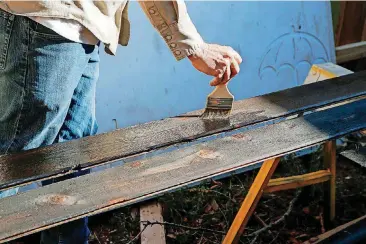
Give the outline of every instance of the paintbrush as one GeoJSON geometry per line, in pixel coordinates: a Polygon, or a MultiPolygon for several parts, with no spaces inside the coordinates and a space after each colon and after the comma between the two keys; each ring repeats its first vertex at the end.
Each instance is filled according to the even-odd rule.
{"type": "Polygon", "coordinates": [[[204,112],[201,116],[202,118],[211,119],[218,119],[227,118],[230,114],[232,108],[234,97],[230,92],[228,89],[227,84],[229,83],[227,83],[223,85],[217,85],[214,90],[214,91],[209,94],[207,98],[207,100],[206,107],[204,112]]]}

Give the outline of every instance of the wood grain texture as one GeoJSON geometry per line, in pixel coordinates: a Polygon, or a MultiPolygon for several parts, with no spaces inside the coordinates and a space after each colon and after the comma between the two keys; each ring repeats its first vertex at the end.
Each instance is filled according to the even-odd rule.
{"type": "Polygon", "coordinates": [[[358,164],[362,167],[366,168],[366,147],[361,146],[356,150],[354,150],[352,149],[341,152],[340,155],[358,164]]]}
{"type": "Polygon", "coordinates": [[[324,182],[329,181],[331,174],[329,170],[318,170],[320,171],[312,172],[307,174],[291,176],[287,177],[279,178],[270,180],[267,186],[264,190],[264,192],[268,193],[285,190],[294,189],[324,182]]]}
{"type": "Polygon", "coordinates": [[[358,43],[347,44],[342,46],[336,47],[336,59],[339,64],[347,62],[364,58],[366,58],[366,41],[356,42],[358,43]]]}
{"type": "Polygon", "coordinates": [[[249,220],[251,217],[262,195],[264,190],[277,167],[280,160],[279,156],[278,158],[269,159],[264,162],[252,184],[241,206],[224,239],[222,243],[225,244],[235,244],[239,243],[241,237],[249,220]]]}
{"type": "Polygon", "coordinates": [[[335,40],[335,45],[336,47],[341,45],[340,42],[343,28],[344,20],[345,20],[346,6],[347,5],[345,1],[344,2],[340,2],[338,7],[339,9],[337,24],[334,32],[335,40]]]}
{"type": "Polygon", "coordinates": [[[158,244],[166,244],[165,231],[164,225],[154,224],[156,225],[150,225],[146,227],[144,221],[155,222],[160,222],[160,223],[164,222],[162,214],[162,208],[161,204],[156,201],[152,201],[147,203],[140,206],[140,223],[141,221],[140,227],[141,231],[144,230],[141,235],[141,244],[151,244],[149,243],[158,244]]]}
{"type": "Polygon", "coordinates": [[[362,228],[363,229],[366,224],[366,215],[339,226],[335,228],[316,237],[316,240],[312,241],[313,242],[307,241],[303,242],[303,244],[321,244],[319,243],[325,244],[348,243],[362,243],[362,235],[364,235],[365,234],[359,235],[358,231],[362,228]],[[346,236],[350,237],[354,236],[356,238],[350,238],[347,240],[346,236]]]}
{"type": "Polygon", "coordinates": [[[239,132],[234,135],[185,147],[141,161],[128,163],[121,166],[57,183],[0,200],[0,242],[4,242],[8,239],[12,239],[48,228],[86,216],[92,215],[136,203],[213,177],[231,172],[271,158],[277,157],[315,145],[346,134],[366,128],[366,99],[317,112],[294,119],[244,132],[239,132]]]}
{"type": "Polygon", "coordinates": [[[331,174],[330,180],[324,184],[324,217],[325,223],[324,223],[326,228],[332,226],[332,222],[334,221],[335,217],[335,213],[336,191],[336,140],[325,142],[323,151],[324,155],[324,167],[328,169],[331,174]]]}
{"type": "Polygon", "coordinates": [[[366,41],[366,17],[364,20],[364,26],[363,24],[364,27],[363,28],[361,40],[364,41],[366,41]]]}
{"type": "Polygon", "coordinates": [[[365,28],[364,24],[366,19],[366,3],[362,1],[345,1],[340,3],[340,14],[335,37],[335,42],[336,46],[339,46],[358,42],[362,41],[363,36],[363,32],[365,28]]]}
{"type": "MultiPolygon", "coordinates": [[[[366,71],[349,75],[269,94],[235,102],[232,113],[229,119],[214,123],[194,117],[171,118],[126,128],[103,134],[32,150],[12,155],[0,156],[0,189],[43,178],[49,176],[66,174],[77,168],[96,165],[160,148],[179,143],[189,142],[201,137],[242,127],[298,113],[366,94],[366,71]]],[[[188,115],[198,115],[203,111],[195,111],[188,115]]]]}

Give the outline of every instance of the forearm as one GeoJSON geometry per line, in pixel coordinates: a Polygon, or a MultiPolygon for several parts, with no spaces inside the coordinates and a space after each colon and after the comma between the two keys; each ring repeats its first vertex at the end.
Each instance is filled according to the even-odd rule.
{"type": "Polygon", "coordinates": [[[149,1],[140,0],[139,3],[152,24],[164,39],[171,51],[177,60],[181,60],[185,57],[190,55],[198,50],[203,42],[203,41],[200,35],[197,31],[187,12],[186,6],[183,0],[171,1],[155,1],[147,0],[149,1]]]}

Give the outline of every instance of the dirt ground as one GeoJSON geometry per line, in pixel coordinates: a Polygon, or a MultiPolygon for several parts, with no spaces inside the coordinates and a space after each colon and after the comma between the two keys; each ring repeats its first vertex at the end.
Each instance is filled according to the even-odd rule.
{"type": "MultiPolygon", "coordinates": [[[[167,243],[188,243],[193,244],[220,243],[228,229],[247,191],[257,172],[256,170],[227,178],[223,180],[206,182],[197,188],[183,190],[163,196],[159,200],[163,207],[165,224],[167,243]]],[[[256,210],[255,216],[252,217],[242,238],[240,243],[300,243],[324,232],[322,203],[323,199],[322,184],[303,188],[300,193],[294,190],[281,192],[273,194],[264,194],[256,210]],[[289,203],[293,200],[295,195],[299,195],[290,213],[283,221],[255,237],[250,234],[281,218],[288,209],[289,203]]],[[[364,186],[366,179],[366,169],[339,156],[337,164],[337,177],[336,226],[347,222],[366,214],[366,190],[364,186]]],[[[138,210],[132,207],[92,217],[90,223],[92,233],[91,244],[134,243],[139,243],[139,239],[133,240],[140,232],[138,210]]],[[[300,174],[321,169],[321,153],[299,158],[282,161],[276,172],[275,177],[284,176],[292,174],[300,174]]]]}

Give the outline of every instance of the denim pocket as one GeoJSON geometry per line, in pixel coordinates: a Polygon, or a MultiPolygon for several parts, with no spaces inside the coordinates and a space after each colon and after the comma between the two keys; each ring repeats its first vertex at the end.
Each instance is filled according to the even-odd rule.
{"type": "Polygon", "coordinates": [[[10,41],[14,20],[14,15],[7,12],[1,9],[0,10],[0,70],[4,70],[6,66],[6,63],[10,41]]]}

